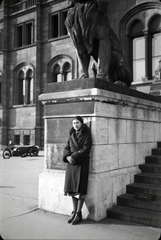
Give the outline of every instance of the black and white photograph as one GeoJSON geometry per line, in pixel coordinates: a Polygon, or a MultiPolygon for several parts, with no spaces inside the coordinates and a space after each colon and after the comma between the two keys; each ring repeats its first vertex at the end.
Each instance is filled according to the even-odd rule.
{"type": "Polygon", "coordinates": [[[161,240],[161,0],[0,0],[0,240],[115,240],[161,240]]]}

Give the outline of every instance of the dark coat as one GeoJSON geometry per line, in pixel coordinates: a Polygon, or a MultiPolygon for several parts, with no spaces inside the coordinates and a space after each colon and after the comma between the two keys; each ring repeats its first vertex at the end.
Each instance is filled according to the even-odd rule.
{"type": "Polygon", "coordinates": [[[79,193],[83,195],[87,193],[87,188],[89,169],[89,155],[92,143],[90,130],[89,129],[84,123],[79,131],[78,137],[77,135],[76,137],[76,132],[74,128],[71,129],[69,133],[69,138],[64,150],[63,155],[63,161],[68,164],[66,166],[65,182],[64,189],[65,193],[79,193]],[[66,158],[67,156],[71,156],[73,160],[72,164],[68,162],[66,158]]]}

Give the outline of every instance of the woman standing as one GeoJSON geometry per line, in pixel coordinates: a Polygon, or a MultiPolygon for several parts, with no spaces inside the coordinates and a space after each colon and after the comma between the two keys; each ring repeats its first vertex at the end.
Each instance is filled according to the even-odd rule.
{"type": "Polygon", "coordinates": [[[63,161],[68,164],[66,166],[65,184],[64,189],[65,195],[71,196],[72,197],[73,209],[71,216],[68,222],[74,225],[82,221],[82,215],[81,211],[83,206],[84,200],[87,193],[87,188],[89,169],[89,155],[92,143],[90,131],[86,124],[83,123],[83,121],[82,117],[78,116],[77,116],[73,118],[72,122],[73,126],[69,132],[69,138],[65,147],[63,154],[63,161]]]}

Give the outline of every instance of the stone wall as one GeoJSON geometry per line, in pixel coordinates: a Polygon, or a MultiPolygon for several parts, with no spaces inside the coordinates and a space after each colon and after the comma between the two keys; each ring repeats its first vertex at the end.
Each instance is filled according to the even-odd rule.
{"type": "Polygon", "coordinates": [[[132,183],[134,175],[139,172],[138,165],[144,163],[145,157],[151,154],[151,149],[156,147],[157,141],[160,141],[161,131],[161,103],[160,99],[144,94],[139,93],[134,90],[130,90],[124,87],[119,87],[111,83],[106,83],[107,90],[96,87],[95,80],[89,80],[89,82],[93,81],[93,87],[79,90],[73,89],[67,91],[42,94],[39,99],[45,104],[45,155],[44,170],[39,179],[39,207],[46,210],[64,214],[70,214],[72,209],[71,198],[63,196],[63,189],[65,169],[65,165],[62,161],[62,155],[63,149],[68,138],[68,132],[71,126],[71,120],[74,115],[81,115],[86,123],[91,129],[93,143],[90,158],[90,171],[87,197],[83,212],[84,216],[97,221],[106,217],[106,210],[111,206],[116,204],[116,200],[118,195],[125,193],[127,184],[132,183]],[[126,90],[128,94],[125,94],[126,90]]]}

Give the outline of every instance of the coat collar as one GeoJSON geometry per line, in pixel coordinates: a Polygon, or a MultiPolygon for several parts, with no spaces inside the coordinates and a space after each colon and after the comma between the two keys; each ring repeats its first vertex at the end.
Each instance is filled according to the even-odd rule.
{"type": "MultiPolygon", "coordinates": [[[[86,124],[82,124],[82,125],[79,131],[81,135],[85,135],[89,130],[89,129],[86,124]]],[[[73,132],[76,132],[76,130],[72,127],[69,132],[70,136],[73,132]]]]}

